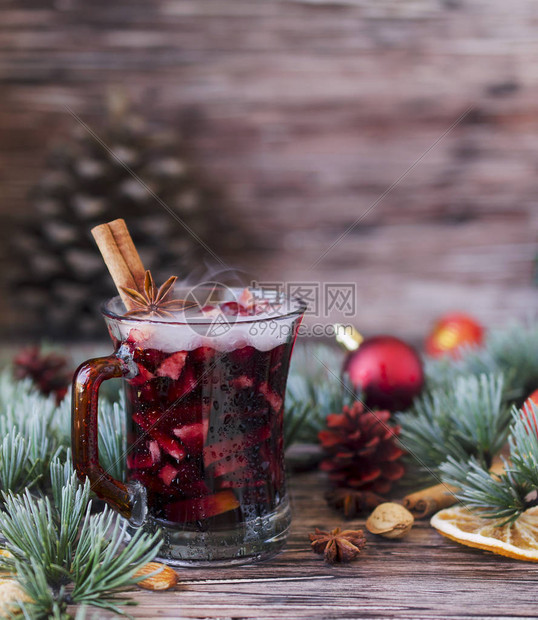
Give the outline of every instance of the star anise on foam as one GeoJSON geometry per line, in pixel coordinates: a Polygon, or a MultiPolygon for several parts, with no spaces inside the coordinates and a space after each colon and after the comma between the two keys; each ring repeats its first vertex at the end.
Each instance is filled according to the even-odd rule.
{"type": "Polygon", "coordinates": [[[148,317],[154,316],[164,318],[173,318],[173,312],[183,310],[196,305],[180,299],[167,299],[173,290],[177,277],[172,275],[163,285],[158,288],[155,284],[154,280],[149,270],[145,272],[144,290],[142,293],[134,289],[121,287],[124,294],[126,294],[136,307],[123,315],[127,317],[131,316],[148,317]]]}
{"type": "Polygon", "coordinates": [[[340,528],[336,528],[329,532],[320,530],[316,528],[315,532],[309,535],[313,551],[320,554],[324,554],[325,561],[331,564],[339,562],[349,562],[357,557],[366,544],[366,540],[363,530],[345,530],[341,531],[340,528]]]}

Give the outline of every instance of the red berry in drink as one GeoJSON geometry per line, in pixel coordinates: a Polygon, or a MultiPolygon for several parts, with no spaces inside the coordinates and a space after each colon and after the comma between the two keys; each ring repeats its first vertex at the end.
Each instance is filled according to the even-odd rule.
{"type": "Polygon", "coordinates": [[[128,380],[131,385],[135,386],[139,386],[143,385],[149,381],[149,380],[153,379],[155,375],[153,373],[146,369],[146,367],[139,363],[137,366],[137,372],[136,376],[128,380]]]}
{"type": "Polygon", "coordinates": [[[250,369],[250,366],[254,361],[256,357],[256,349],[251,346],[247,346],[240,348],[236,349],[228,354],[228,355],[232,362],[238,365],[245,365],[243,369],[250,369]]]}
{"type": "Polygon", "coordinates": [[[201,462],[197,459],[185,460],[177,465],[177,474],[174,483],[176,495],[188,497],[199,497],[210,494],[211,492],[206,483],[202,478],[201,462]]]}
{"type": "Polygon", "coordinates": [[[244,475],[236,478],[234,477],[222,479],[219,483],[219,487],[222,489],[241,489],[245,487],[251,487],[258,488],[262,487],[266,484],[266,480],[257,480],[252,478],[249,472],[245,471],[244,475]]]}
{"type": "Polygon", "coordinates": [[[179,469],[169,464],[165,464],[161,469],[158,474],[160,479],[163,481],[166,486],[170,486],[173,481],[177,475],[179,469]]]}
{"type": "Polygon", "coordinates": [[[186,456],[186,452],[182,446],[162,432],[152,429],[150,433],[157,441],[161,449],[178,461],[182,460],[186,456]]]}
{"type": "Polygon", "coordinates": [[[197,377],[192,366],[186,366],[178,379],[178,380],[168,382],[167,395],[167,401],[171,404],[178,402],[195,389],[198,381],[197,377]]]}
{"type": "Polygon", "coordinates": [[[159,428],[163,425],[162,423],[165,419],[166,414],[159,414],[153,411],[143,413],[136,413],[132,416],[134,421],[156,441],[160,449],[161,449],[178,461],[182,460],[186,455],[185,449],[174,439],[169,436],[159,428]]]}
{"type": "Polygon", "coordinates": [[[203,420],[202,422],[198,422],[191,424],[187,424],[183,426],[173,429],[173,434],[178,437],[187,450],[189,454],[197,455],[201,453],[206,440],[208,429],[208,420],[203,420]]]}
{"type": "Polygon", "coordinates": [[[283,404],[283,398],[269,387],[268,382],[263,382],[265,383],[260,384],[259,390],[261,394],[265,397],[267,401],[270,405],[275,413],[280,412],[283,404]]]}
{"type": "Polygon", "coordinates": [[[148,442],[148,448],[152,458],[153,463],[155,464],[160,462],[161,458],[161,451],[159,447],[158,442],[154,440],[152,440],[148,442]]]}
{"type": "Polygon", "coordinates": [[[202,346],[197,348],[189,353],[190,358],[194,363],[208,364],[213,361],[216,353],[215,349],[206,346],[202,346]]]}
{"type": "Polygon", "coordinates": [[[129,468],[134,469],[142,469],[151,468],[154,464],[151,454],[145,454],[131,453],[127,455],[127,464],[129,468]]]}
{"type": "Polygon", "coordinates": [[[246,375],[242,375],[232,380],[232,385],[234,388],[239,390],[252,388],[254,385],[254,379],[246,375]]]}
{"type": "Polygon", "coordinates": [[[179,379],[185,365],[185,361],[187,356],[187,351],[179,351],[164,359],[156,370],[156,375],[162,377],[167,377],[174,380],[179,379]]]}
{"type": "Polygon", "coordinates": [[[144,349],[136,348],[134,356],[135,361],[139,362],[145,366],[149,370],[155,373],[157,369],[162,362],[168,355],[157,349],[144,349]]]}

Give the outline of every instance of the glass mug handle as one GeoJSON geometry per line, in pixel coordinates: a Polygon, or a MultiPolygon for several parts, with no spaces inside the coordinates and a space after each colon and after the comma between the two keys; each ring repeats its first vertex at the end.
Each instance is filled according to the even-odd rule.
{"type": "Polygon", "coordinates": [[[118,377],[133,376],[132,369],[126,360],[113,355],[88,360],[79,366],[74,376],[72,390],[72,442],[73,464],[81,481],[88,477],[92,490],[102,499],[134,525],[141,525],[145,519],[147,508],[145,488],[139,483],[125,483],[115,479],[103,469],[99,462],[98,437],[98,399],[99,387],[104,380],[118,377]]]}

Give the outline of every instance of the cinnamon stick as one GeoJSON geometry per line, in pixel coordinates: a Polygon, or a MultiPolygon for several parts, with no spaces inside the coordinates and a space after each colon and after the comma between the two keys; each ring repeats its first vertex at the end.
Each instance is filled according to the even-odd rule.
{"type": "Polygon", "coordinates": [[[142,292],[144,289],[145,275],[145,269],[140,258],[124,220],[122,219],[117,219],[107,223],[113,235],[117,245],[136,283],[136,287],[131,287],[142,292]]]}
{"type": "Polygon", "coordinates": [[[403,505],[417,518],[423,518],[449,506],[453,505],[457,500],[454,494],[457,490],[455,487],[441,483],[408,495],[403,498],[403,505]]]}
{"type": "MultiPolygon", "coordinates": [[[[457,488],[446,484],[441,483],[408,495],[403,498],[403,505],[417,518],[423,518],[452,505],[456,503],[457,499],[455,495],[457,488]]],[[[496,459],[489,470],[493,474],[498,475],[504,473],[504,467],[502,461],[496,459]]]]}
{"type": "Polygon", "coordinates": [[[144,286],[145,270],[123,219],[119,219],[94,227],[91,231],[124,304],[128,310],[133,309],[133,304],[129,297],[122,291],[122,287],[133,289],[142,292],[144,286]]]}

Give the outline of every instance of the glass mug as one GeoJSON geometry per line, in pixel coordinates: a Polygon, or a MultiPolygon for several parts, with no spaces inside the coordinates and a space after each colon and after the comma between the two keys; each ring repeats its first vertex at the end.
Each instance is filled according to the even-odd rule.
{"type": "MultiPolygon", "coordinates": [[[[104,305],[102,311],[115,347],[113,355],[86,361],[77,369],[73,384],[72,448],[75,468],[81,478],[88,477],[95,493],[130,521],[131,526],[162,533],[161,559],[173,565],[232,565],[266,558],[278,552],[286,541],[291,518],[284,473],[283,434],[283,403],[292,348],[306,307],[301,301],[274,296],[269,302],[272,311],[252,316],[236,316],[238,289],[219,288],[209,291],[218,301],[212,316],[194,315],[179,322],[164,319],[124,317],[124,307],[118,296],[104,305]],[[98,448],[98,389],[103,380],[115,377],[125,378],[127,429],[126,482],[116,480],[100,466],[98,448]],[[224,314],[220,307],[232,311],[224,314]]],[[[262,293],[253,289],[254,298],[262,293]]]]}

